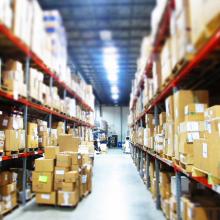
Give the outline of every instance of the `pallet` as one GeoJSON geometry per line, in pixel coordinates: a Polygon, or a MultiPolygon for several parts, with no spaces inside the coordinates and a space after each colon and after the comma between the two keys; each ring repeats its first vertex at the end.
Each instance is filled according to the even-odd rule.
{"type": "Polygon", "coordinates": [[[172,73],[173,76],[179,75],[178,74],[187,64],[194,56],[193,54],[187,53],[189,54],[185,54],[185,56],[177,62],[173,68],[172,73]]]}
{"type": "Polygon", "coordinates": [[[3,216],[4,216],[12,212],[20,206],[18,204],[11,209],[4,210],[1,214],[3,216]]]}
{"type": "Polygon", "coordinates": [[[174,157],[172,157],[172,161],[177,165],[181,164],[179,163],[181,162],[174,157]]]}
{"type": "Polygon", "coordinates": [[[193,165],[191,164],[186,164],[180,161],[179,164],[179,166],[183,169],[188,173],[191,173],[192,171],[193,165]]]}
{"type": "Polygon", "coordinates": [[[164,154],[163,153],[163,157],[168,160],[171,161],[172,161],[172,156],[171,156],[164,154]]]}
{"type": "Polygon", "coordinates": [[[42,104],[40,101],[30,96],[29,95],[28,100],[29,100],[33,103],[40,105],[42,104]]]}
{"type": "Polygon", "coordinates": [[[22,153],[24,153],[25,149],[25,148],[21,149],[20,149],[16,151],[5,151],[3,154],[7,156],[19,155],[17,154],[22,153]]]}
{"type": "Polygon", "coordinates": [[[208,172],[202,170],[193,166],[192,169],[192,176],[195,177],[207,177],[208,176],[208,172]]]}
{"type": "Polygon", "coordinates": [[[39,150],[39,147],[35,148],[26,148],[27,150],[25,151],[30,152],[34,152],[39,150]]]}

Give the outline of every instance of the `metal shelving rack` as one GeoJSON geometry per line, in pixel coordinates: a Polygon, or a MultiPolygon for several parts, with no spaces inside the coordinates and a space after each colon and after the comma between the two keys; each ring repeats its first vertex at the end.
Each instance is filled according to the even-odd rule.
{"type": "MultiPolygon", "coordinates": [[[[195,53],[192,59],[187,62],[186,64],[169,82],[144,108],[142,112],[136,117],[130,127],[133,128],[139,125],[143,125],[144,117],[147,113],[154,113],[155,124],[158,120],[159,112],[159,105],[164,102],[166,97],[167,97],[176,91],[178,87],[191,88],[193,83],[195,84],[195,80],[191,82],[189,78],[196,78],[199,82],[199,75],[197,69],[200,68],[208,69],[209,62],[215,60],[217,52],[219,55],[220,41],[220,29],[215,32],[215,34],[208,39],[204,46],[195,53]]],[[[148,189],[150,186],[150,180],[149,169],[151,160],[155,160],[156,184],[156,206],[159,210],[161,207],[160,201],[159,178],[160,164],[170,167],[176,173],[176,188],[177,196],[176,194],[177,208],[177,219],[181,220],[180,211],[181,189],[181,176],[183,175],[220,194],[220,187],[217,185],[212,185],[208,183],[208,178],[201,176],[193,176],[191,172],[186,172],[183,168],[171,161],[161,157],[145,146],[133,143],[131,143],[132,149],[132,159],[136,162],[138,171],[139,171],[141,176],[143,176],[143,161],[146,161],[146,184],[148,189]]],[[[135,109],[136,102],[143,88],[144,75],[151,77],[152,75],[152,58],[154,53],[160,51],[161,47],[166,39],[169,28],[169,23],[171,12],[174,6],[174,0],[168,0],[159,26],[151,56],[147,62],[145,70],[136,90],[134,98],[131,103],[131,112],[135,109]]],[[[212,75],[213,79],[217,79],[217,76],[212,75]]],[[[211,71],[205,73],[206,77],[211,71]]],[[[203,86],[206,82],[201,82],[203,86]]]]}
{"type": "MultiPolygon", "coordinates": [[[[27,98],[29,94],[29,81],[30,67],[33,67],[41,71],[49,77],[49,84],[51,89],[55,82],[59,89],[63,89],[63,97],[65,98],[67,94],[72,97],[74,97],[81,106],[83,110],[88,112],[92,112],[93,110],[81,97],[62,81],[54,72],[50,70],[40,57],[39,57],[19,38],[12,33],[5,25],[0,23],[0,48],[1,50],[0,55],[4,56],[6,53],[8,58],[14,58],[19,60],[25,64],[25,80],[27,87],[27,98]],[[7,45],[7,47],[4,46],[7,45]]],[[[26,98],[19,97],[19,98],[12,96],[14,95],[6,91],[0,90],[0,98],[8,102],[12,105],[16,104],[23,109],[24,125],[25,133],[27,132],[28,114],[29,110],[33,110],[45,115],[49,116],[49,131],[51,131],[53,116],[60,119],[64,121],[66,127],[67,122],[75,127],[76,126],[82,126],[93,129],[94,125],[93,125],[75,117],[70,117],[60,112],[58,112],[42,105],[36,103],[26,98]]],[[[39,151],[27,152],[27,151],[10,156],[0,156],[0,166],[1,168],[5,167],[4,163],[9,162],[12,160],[22,159],[23,176],[22,177],[23,181],[22,192],[23,190],[22,202],[23,206],[26,202],[26,180],[27,158],[35,158],[35,156],[43,156],[43,150],[37,150],[39,151]]],[[[0,61],[1,64],[1,58],[0,61]]]]}

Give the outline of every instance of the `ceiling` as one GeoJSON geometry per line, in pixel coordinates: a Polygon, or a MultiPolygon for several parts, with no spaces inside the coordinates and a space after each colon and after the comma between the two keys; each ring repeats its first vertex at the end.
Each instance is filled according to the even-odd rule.
{"type": "Polygon", "coordinates": [[[77,69],[87,82],[93,84],[94,92],[99,103],[108,105],[112,105],[116,103],[111,96],[111,84],[108,79],[106,70],[103,64],[103,47],[110,46],[116,47],[118,52],[118,63],[119,69],[117,85],[119,89],[119,98],[117,102],[118,105],[128,105],[131,88],[131,82],[134,77],[136,69],[136,61],[140,52],[140,46],[142,38],[150,32],[150,14],[155,4],[155,0],[40,0],[41,6],[45,9],[58,9],[62,16],[68,39],[68,52],[71,60],[75,65],[77,69]],[[111,40],[107,41],[100,38],[100,31],[111,31],[111,40]]]}

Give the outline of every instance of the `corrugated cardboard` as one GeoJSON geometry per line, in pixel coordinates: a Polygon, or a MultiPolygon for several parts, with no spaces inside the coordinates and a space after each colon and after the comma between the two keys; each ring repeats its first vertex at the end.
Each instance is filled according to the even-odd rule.
{"type": "Polygon", "coordinates": [[[62,153],[58,153],[60,154],[57,154],[56,166],[60,167],[64,167],[68,168],[71,167],[71,155],[62,153]]]}
{"type": "Polygon", "coordinates": [[[35,192],[45,193],[49,193],[53,191],[53,173],[51,172],[38,172],[34,171],[32,174],[32,190],[35,192]]]}
{"type": "Polygon", "coordinates": [[[56,192],[52,192],[50,193],[36,193],[36,203],[41,204],[55,205],[56,203],[56,192]]]}
{"type": "Polygon", "coordinates": [[[78,195],[77,190],[76,190],[72,192],[68,192],[58,191],[58,205],[63,206],[76,206],[78,202],[78,195]]]}
{"type": "Polygon", "coordinates": [[[0,192],[2,196],[7,196],[11,194],[11,193],[16,191],[16,182],[14,182],[3,186],[0,188],[0,192]]]}
{"type": "Polygon", "coordinates": [[[54,171],[54,160],[52,159],[39,158],[35,160],[35,171],[39,171],[50,172],[54,171]]]}
{"type": "Polygon", "coordinates": [[[65,173],[65,179],[64,177],[65,181],[65,182],[70,183],[76,182],[78,180],[79,176],[79,175],[78,171],[70,171],[65,173]]]}
{"type": "Polygon", "coordinates": [[[74,182],[62,182],[62,191],[67,192],[71,192],[75,190],[76,190],[76,182],[72,183],[74,182]]]}
{"type": "Polygon", "coordinates": [[[45,159],[56,159],[56,156],[59,152],[59,147],[57,146],[47,146],[43,149],[45,149],[45,159]]]}
{"type": "Polygon", "coordinates": [[[78,147],[80,143],[80,138],[76,137],[72,137],[74,136],[70,134],[62,134],[64,135],[59,135],[58,140],[58,145],[60,146],[60,150],[61,152],[65,151],[69,151],[78,152],[78,147]]]}

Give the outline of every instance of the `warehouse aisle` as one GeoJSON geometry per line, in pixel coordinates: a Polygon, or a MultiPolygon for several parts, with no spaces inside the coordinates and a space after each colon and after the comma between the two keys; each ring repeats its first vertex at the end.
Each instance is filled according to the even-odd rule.
{"type": "Polygon", "coordinates": [[[155,204],[152,199],[151,195],[146,189],[140,177],[139,177],[135,167],[131,159],[130,155],[124,155],[121,150],[110,150],[108,154],[104,155],[97,155],[95,161],[93,184],[93,192],[85,199],[81,202],[79,204],[75,210],[68,208],[58,208],[47,206],[40,206],[36,205],[34,199],[23,208],[18,209],[4,219],[9,220],[39,220],[54,219],[58,220],[65,219],[83,220],[87,219],[92,220],[140,220],[144,219],[149,220],[158,219],[156,220],[164,219],[162,212],[155,210],[155,204]]]}

